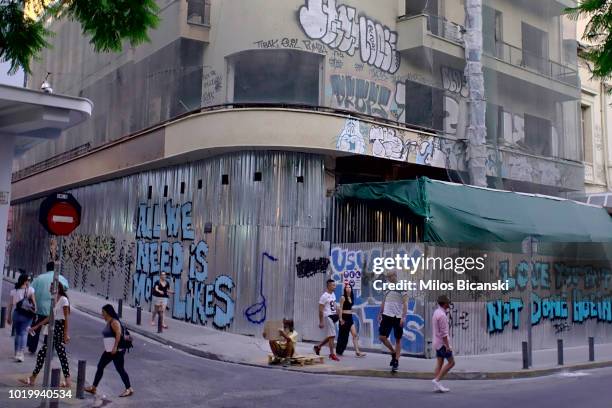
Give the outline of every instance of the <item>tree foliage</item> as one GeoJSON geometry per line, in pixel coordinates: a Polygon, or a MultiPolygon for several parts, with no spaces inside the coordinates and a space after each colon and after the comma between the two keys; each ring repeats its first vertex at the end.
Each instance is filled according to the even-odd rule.
{"type": "Polygon", "coordinates": [[[14,74],[20,66],[25,72],[30,73],[30,60],[38,57],[41,50],[51,45],[46,40],[52,33],[46,27],[47,22],[54,19],[67,18],[80,23],[84,35],[88,36],[95,52],[120,52],[126,40],[133,46],[149,41],[148,30],[158,27],[159,19],[157,14],[159,10],[154,0],[60,0],[56,1],[42,0],[0,0],[0,61],[9,61],[11,66],[9,72],[14,74]],[[36,19],[25,14],[26,8],[30,11],[35,10],[38,14],[36,19]]]}
{"type": "Polygon", "coordinates": [[[581,55],[588,61],[592,63],[593,67],[592,72],[594,76],[599,78],[608,79],[612,77],[612,35],[610,35],[612,27],[612,0],[582,0],[576,7],[566,8],[566,14],[571,18],[575,20],[582,18],[589,19],[582,39],[588,43],[588,47],[581,55]]]}

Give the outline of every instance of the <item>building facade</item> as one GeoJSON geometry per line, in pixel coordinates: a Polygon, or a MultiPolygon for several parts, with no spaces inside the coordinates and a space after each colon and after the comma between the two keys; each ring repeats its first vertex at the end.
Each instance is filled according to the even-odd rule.
{"type": "MultiPolygon", "coordinates": [[[[612,192],[612,179],[610,175],[612,163],[612,154],[610,150],[612,139],[612,109],[610,95],[610,84],[605,80],[594,78],[592,74],[592,64],[585,59],[581,57],[581,53],[589,48],[587,43],[579,42],[579,70],[582,88],[581,105],[581,129],[584,155],[583,159],[585,167],[585,194],[578,197],[583,200],[612,209],[612,198],[608,198],[611,194],[604,194],[612,192]]],[[[578,33],[581,38],[587,22],[581,19],[578,23],[578,33]]]]}
{"type": "MultiPolygon", "coordinates": [[[[82,95],[94,101],[96,107],[91,120],[57,140],[35,148],[16,162],[13,183],[13,224],[10,266],[34,270],[50,256],[61,260],[65,273],[76,290],[147,306],[151,297],[151,287],[160,271],[171,273],[177,293],[171,306],[172,317],[239,333],[259,334],[264,320],[292,316],[303,323],[302,334],[314,330],[313,310],[329,269],[340,282],[346,272],[365,271],[368,263],[359,250],[426,252],[425,245],[418,243],[423,222],[397,211],[339,202],[333,194],[337,184],[425,177],[467,183],[466,132],[470,124],[465,56],[465,7],[461,1],[270,0],[260,1],[198,0],[159,2],[162,22],[147,44],[112,55],[96,55],[73,21],[53,22],[54,48],[46,51],[27,84],[36,88],[48,73],[56,92],[82,95]],[[70,190],[83,205],[84,219],[77,233],[61,241],[49,240],[33,218],[43,195],[56,190],[70,190]]],[[[584,169],[580,131],[580,97],[575,26],[561,15],[567,0],[525,1],[485,0],[482,8],[483,66],[486,102],[486,173],[488,186],[510,190],[563,196],[584,190],[584,169]]],[[[466,332],[463,352],[473,354],[519,349],[512,331],[505,339],[494,329],[496,340],[475,348],[471,345],[488,330],[485,306],[464,312],[473,316],[471,331],[466,332]]],[[[428,307],[422,298],[411,301],[405,352],[425,354],[428,307]]],[[[364,306],[360,320],[367,346],[377,346],[375,323],[364,306]]],[[[583,331],[604,330],[593,321],[574,333],[578,342],[583,331]]],[[[539,346],[545,347],[554,327],[543,328],[539,346]]],[[[363,304],[376,305],[381,299],[364,299],[363,304]]]]}

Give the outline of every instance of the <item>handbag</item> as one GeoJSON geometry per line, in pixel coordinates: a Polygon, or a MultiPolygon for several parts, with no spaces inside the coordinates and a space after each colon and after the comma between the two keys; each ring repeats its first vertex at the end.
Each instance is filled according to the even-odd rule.
{"type": "Polygon", "coordinates": [[[33,303],[28,295],[30,293],[26,290],[24,293],[24,297],[16,304],[16,308],[17,312],[28,318],[34,318],[36,315],[36,309],[33,303]]]}

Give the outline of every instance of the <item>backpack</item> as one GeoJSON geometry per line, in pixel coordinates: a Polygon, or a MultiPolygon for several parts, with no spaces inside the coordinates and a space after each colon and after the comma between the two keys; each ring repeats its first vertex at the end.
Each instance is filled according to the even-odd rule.
{"type": "Polygon", "coordinates": [[[16,309],[19,313],[28,318],[34,318],[36,315],[35,311],[35,307],[29,296],[29,291],[25,289],[24,293],[24,297],[16,304],[16,309]]]}
{"type": "Polygon", "coordinates": [[[118,346],[119,349],[123,349],[127,351],[129,353],[130,349],[134,348],[133,347],[133,339],[128,329],[124,326],[122,322],[119,322],[121,326],[122,330],[122,333],[118,346]]]}

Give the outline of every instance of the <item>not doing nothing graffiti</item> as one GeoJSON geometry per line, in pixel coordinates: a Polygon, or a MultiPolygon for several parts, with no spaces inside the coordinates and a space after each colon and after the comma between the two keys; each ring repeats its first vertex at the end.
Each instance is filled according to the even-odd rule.
{"type": "Polygon", "coordinates": [[[222,329],[229,327],[234,317],[235,303],[230,294],[236,285],[230,276],[218,275],[213,282],[208,283],[208,244],[203,240],[195,242],[195,233],[192,223],[192,202],[173,205],[172,200],[168,200],[164,206],[166,237],[175,242],[161,241],[161,210],[159,205],[140,204],[138,208],[138,219],[136,235],[136,271],[133,278],[132,296],[136,304],[150,300],[152,287],[159,278],[160,271],[171,275],[175,290],[172,317],[178,319],[206,325],[208,318],[212,318],[213,326],[222,329]],[[187,281],[187,294],[181,299],[180,292],[185,254],[183,241],[189,241],[188,257],[189,271],[187,281]]]}
{"type": "MultiPolygon", "coordinates": [[[[529,288],[536,290],[555,290],[560,292],[547,298],[535,293],[530,293],[531,311],[530,321],[531,325],[537,325],[546,320],[557,321],[554,325],[556,332],[571,330],[569,324],[560,324],[558,320],[565,320],[571,318],[572,323],[582,323],[592,319],[606,323],[612,323],[612,272],[606,268],[597,268],[590,266],[569,266],[563,263],[534,262],[532,274],[529,263],[525,261],[518,263],[512,272],[509,261],[501,261],[499,265],[500,279],[509,282],[510,291],[523,291],[529,288]]],[[[507,300],[497,300],[488,302],[486,306],[487,314],[487,333],[503,332],[506,326],[510,325],[513,329],[519,329],[521,320],[521,311],[527,308],[522,298],[511,298],[507,300]]]]}

